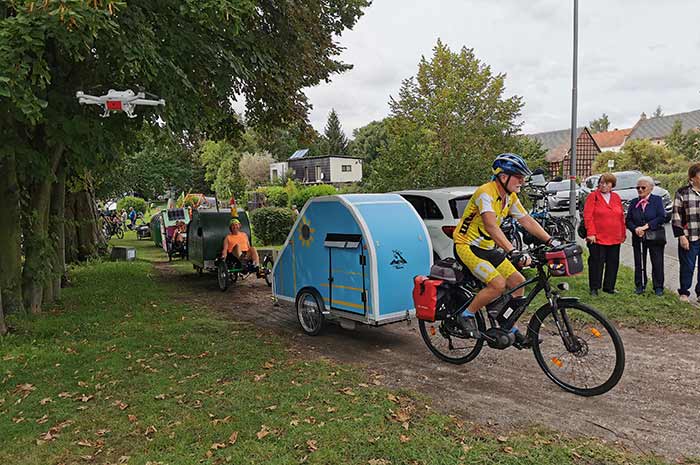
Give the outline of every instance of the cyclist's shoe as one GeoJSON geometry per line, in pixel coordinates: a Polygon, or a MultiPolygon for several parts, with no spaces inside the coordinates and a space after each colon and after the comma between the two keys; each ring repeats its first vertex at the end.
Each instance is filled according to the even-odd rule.
{"type": "Polygon", "coordinates": [[[456,318],[457,327],[462,330],[468,337],[477,338],[479,334],[479,331],[477,325],[476,318],[473,316],[466,317],[461,315],[456,318]]]}
{"type": "MultiPolygon", "coordinates": [[[[533,347],[533,342],[529,336],[520,331],[515,331],[515,340],[513,346],[519,349],[529,349],[533,347]]],[[[542,342],[541,338],[538,343],[542,342]]]]}

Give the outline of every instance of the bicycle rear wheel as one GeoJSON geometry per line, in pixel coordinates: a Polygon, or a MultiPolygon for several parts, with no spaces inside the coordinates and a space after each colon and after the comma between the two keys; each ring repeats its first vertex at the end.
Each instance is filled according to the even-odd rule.
{"type": "Polygon", "coordinates": [[[572,242],[575,241],[575,229],[572,223],[568,218],[564,217],[560,217],[558,220],[558,225],[559,233],[562,239],[568,242],[572,242]]]}
{"type": "MultiPolygon", "coordinates": [[[[471,361],[479,354],[483,346],[484,340],[482,339],[464,338],[453,335],[449,328],[449,323],[446,321],[438,321],[432,322],[419,320],[419,327],[421,335],[424,341],[433,354],[444,361],[455,364],[463,364],[471,361]]],[[[477,328],[483,333],[486,329],[484,319],[481,312],[476,312],[477,328]]]]}
{"type": "Polygon", "coordinates": [[[625,357],[623,343],[615,327],[598,311],[579,302],[573,301],[560,301],[555,313],[549,305],[542,306],[532,318],[529,325],[530,338],[534,341],[533,351],[538,364],[551,380],[565,390],[581,396],[593,396],[602,394],[613,388],[619,381],[624,371],[625,357]],[[565,342],[565,336],[570,342],[569,347],[565,342]]]}

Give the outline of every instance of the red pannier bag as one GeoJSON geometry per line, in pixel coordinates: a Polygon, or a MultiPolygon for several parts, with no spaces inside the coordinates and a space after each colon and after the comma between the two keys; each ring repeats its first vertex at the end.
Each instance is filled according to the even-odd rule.
{"type": "Polygon", "coordinates": [[[576,244],[567,244],[545,253],[545,258],[548,264],[548,267],[552,276],[572,276],[583,272],[583,267],[582,248],[576,244]]]}
{"type": "Polygon", "coordinates": [[[420,320],[428,321],[432,322],[436,320],[436,314],[439,307],[439,300],[443,291],[439,289],[443,282],[442,280],[432,278],[424,276],[415,276],[414,281],[413,298],[416,311],[416,317],[420,320]]]}

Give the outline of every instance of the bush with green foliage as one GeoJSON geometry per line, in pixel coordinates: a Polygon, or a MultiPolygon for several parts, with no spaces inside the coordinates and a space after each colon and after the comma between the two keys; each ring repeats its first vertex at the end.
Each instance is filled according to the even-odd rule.
{"type": "Polygon", "coordinates": [[[348,194],[363,193],[368,192],[359,184],[349,184],[338,189],[338,194],[348,194]]]}
{"type": "Polygon", "coordinates": [[[295,221],[295,216],[291,210],[287,208],[271,207],[264,207],[253,210],[250,215],[251,222],[254,236],[263,245],[272,245],[284,243],[295,221]]]}
{"type": "Polygon", "coordinates": [[[258,191],[263,193],[266,198],[267,206],[272,206],[276,207],[285,208],[289,207],[289,196],[285,188],[281,186],[270,186],[268,187],[259,188],[258,191]]]}
{"type": "Polygon", "coordinates": [[[334,195],[338,193],[336,188],[333,185],[321,184],[304,188],[298,191],[291,199],[291,204],[296,205],[299,210],[303,207],[308,200],[315,197],[330,195],[334,195]]]}
{"type": "Polygon", "coordinates": [[[670,195],[673,197],[675,193],[678,189],[687,185],[688,181],[687,172],[678,172],[676,173],[657,173],[649,174],[652,178],[660,182],[660,186],[664,188],[669,191],[670,195]]]}
{"type": "Polygon", "coordinates": [[[137,212],[146,213],[148,207],[147,203],[144,199],[136,197],[131,196],[127,196],[119,200],[117,204],[117,210],[120,211],[124,209],[128,211],[129,207],[133,207],[137,212]]]}

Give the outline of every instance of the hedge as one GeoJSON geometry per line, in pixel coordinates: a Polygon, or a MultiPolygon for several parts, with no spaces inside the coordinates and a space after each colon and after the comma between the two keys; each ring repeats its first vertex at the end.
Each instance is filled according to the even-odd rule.
{"type": "Polygon", "coordinates": [[[291,202],[292,205],[296,205],[299,210],[301,210],[308,200],[315,197],[338,194],[336,188],[331,185],[322,184],[320,185],[311,186],[300,190],[292,197],[291,202]]]}
{"type": "Polygon", "coordinates": [[[657,173],[651,174],[652,178],[660,182],[660,186],[668,190],[672,198],[674,197],[675,193],[678,189],[687,185],[688,181],[687,172],[681,172],[679,173],[672,173],[668,174],[664,173],[657,173]]]}
{"type": "Polygon", "coordinates": [[[282,244],[286,239],[295,221],[295,215],[289,208],[269,207],[264,207],[253,210],[250,215],[253,232],[258,241],[263,245],[271,245],[282,244]]]}
{"type": "Polygon", "coordinates": [[[129,207],[133,207],[136,211],[145,214],[148,206],[146,201],[141,198],[131,196],[127,196],[119,200],[117,204],[117,210],[120,211],[123,209],[129,212],[129,207]]]}

